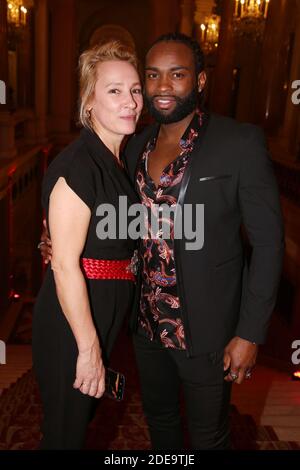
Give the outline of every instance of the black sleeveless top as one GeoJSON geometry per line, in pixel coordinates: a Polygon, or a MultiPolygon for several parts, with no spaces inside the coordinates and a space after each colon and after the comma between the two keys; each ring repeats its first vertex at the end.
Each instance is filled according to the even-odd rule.
{"type": "Polygon", "coordinates": [[[116,158],[93,131],[83,128],[78,139],[73,142],[60,153],[49,166],[43,180],[42,197],[42,202],[48,221],[49,199],[50,195],[59,177],[63,177],[69,186],[91,210],[91,218],[86,241],[82,257],[98,259],[127,259],[132,257],[136,242],[128,237],[121,239],[119,231],[119,217],[125,218],[125,202],[127,211],[129,205],[140,202],[125,171],[119,164],[116,158]],[[97,226],[103,218],[109,219],[104,209],[109,206],[100,206],[103,204],[109,204],[110,222],[110,231],[115,232],[115,238],[100,239],[97,235],[97,226]],[[97,209],[102,207],[102,216],[97,215],[97,209]],[[122,200],[120,207],[120,195],[122,200]]]}

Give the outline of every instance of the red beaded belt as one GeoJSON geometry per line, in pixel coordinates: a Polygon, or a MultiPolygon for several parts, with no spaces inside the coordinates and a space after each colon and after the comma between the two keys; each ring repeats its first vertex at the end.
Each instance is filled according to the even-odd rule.
{"type": "Polygon", "coordinates": [[[136,279],[135,275],[132,269],[132,260],[128,259],[124,260],[108,260],[98,259],[82,258],[81,262],[86,278],[91,279],[118,279],[135,281],[136,279]]]}

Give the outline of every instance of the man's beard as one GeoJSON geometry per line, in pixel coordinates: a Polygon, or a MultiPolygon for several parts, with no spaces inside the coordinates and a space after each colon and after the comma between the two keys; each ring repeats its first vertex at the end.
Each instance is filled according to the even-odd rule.
{"type": "Polygon", "coordinates": [[[158,123],[163,124],[168,124],[177,122],[183,119],[194,111],[195,111],[198,105],[198,91],[195,87],[186,97],[182,98],[172,95],[172,98],[176,101],[176,105],[173,111],[167,114],[157,109],[154,105],[154,99],[159,95],[149,96],[145,91],[144,98],[145,102],[148,110],[151,115],[158,123]]]}

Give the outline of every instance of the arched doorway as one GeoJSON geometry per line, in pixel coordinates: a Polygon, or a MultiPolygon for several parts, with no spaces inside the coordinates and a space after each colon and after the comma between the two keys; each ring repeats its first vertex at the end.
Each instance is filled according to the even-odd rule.
{"type": "Polygon", "coordinates": [[[135,49],[135,43],[131,34],[124,28],[118,25],[114,24],[107,24],[109,25],[104,25],[94,30],[89,40],[89,46],[93,46],[99,43],[113,39],[119,40],[123,43],[134,49],[135,49]]]}

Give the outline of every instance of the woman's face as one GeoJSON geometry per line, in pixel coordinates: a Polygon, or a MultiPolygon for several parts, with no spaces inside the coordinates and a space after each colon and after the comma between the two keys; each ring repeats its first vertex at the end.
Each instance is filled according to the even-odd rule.
{"type": "Polygon", "coordinates": [[[138,74],[135,68],[129,62],[116,60],[110,60],[98,64],[97,69],[97,78],[94,95],[88,107],[91,111],[92,120],[96,131],[101,131],[113,138],[126,135],[131,134],[135,131],[136,124],[140,115],[143,105],[142,90],[138,74]]]}

